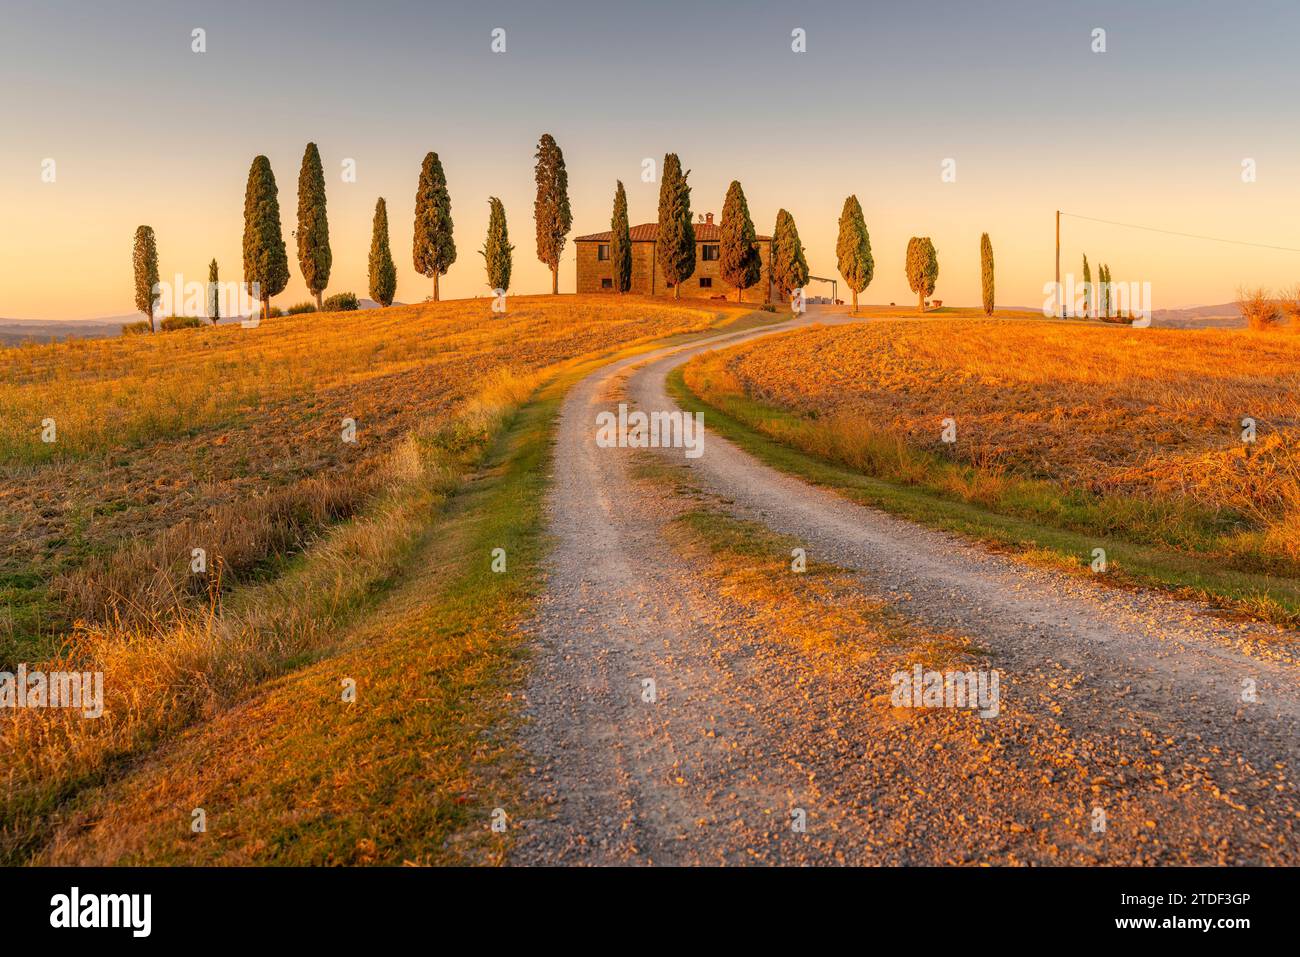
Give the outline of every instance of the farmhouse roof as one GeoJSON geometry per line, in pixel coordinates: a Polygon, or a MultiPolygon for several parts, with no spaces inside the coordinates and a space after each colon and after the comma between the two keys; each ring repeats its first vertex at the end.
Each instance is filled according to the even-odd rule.
{"type": "MultiPolygon", "coordinates": [[[[629,233],[632,242],[654,242],[657,238],[658,223],[645,223],[630,228],[629,233]]],[[[720,239],[720,226],[712,223],[693,223],[696,242],[714,242],[720,239]]],[[[612,230],[575,237],[574,242],[609,242],[612,237],[612,230]]],[[[755,238],[760,242],[767,242],[771,240],[771,236],[759,235],[755,238]]]]}

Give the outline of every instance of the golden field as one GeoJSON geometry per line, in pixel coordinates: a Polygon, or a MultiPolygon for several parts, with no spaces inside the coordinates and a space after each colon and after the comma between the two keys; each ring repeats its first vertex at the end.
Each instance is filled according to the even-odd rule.
{"type": "Polygon", "coordinates": [[[994,510],[1090,534],[1114,535],[1212,557],[1240,570],[1290,576],[1300,573],[1300,338],[1243,331],[1135,329],[1080,322],[980,320],[875,320],[850,326],[816,327],[700,357],[685,369],[685,384],[705,401],[734,410],[737,402],[789,411],[788,417],[751,408],[743,418],[774,438],[876,477],[919,486],[994,510]],[[1242,442],[1243,418],[1256,422],[1255,444],[1242,442]],[[942,443],[943,419],[956,423],[956,443],[942,443]]]}
{"type": "Polygon", "coordinates": [[[190,550],[201,547],[225,584],[269,575],[268,560],[295,550],[329,522],[348,517],[384,483],[379,464],[415,424],[438,420],[501,375],[526,376],[556,363],[638,339],[699,328],[711,321],[716,310],[644,302],[537,297],[513,299],[506,315],[493,315],[487,300],[415,305],[380,310],[277,318],[252,331],[229,325],[112,340],[89,340],[0,350],[0,604],[0,664],[50,651],[73,620],[146,619],[172,608],[179,597],[208,589],[216,577],[190,575],[190,550]],[[343,419],[356,422],[356,443],[343,442],[343,419]],[[54,420],[56,442],[41,441],[42,422],[54,420]]]}
{"type": "MultiPolygon", "coordinates": [[[[75,627],[51,628],[43,643],[12,628],[7,653],[54,671],[102,672],[105,714],[94,721],[60,709],[15,709],[0,719],[0,746],[10,758],[0,811],[0,841],[9,860],[25,860],[76,796],[114,779],[136,758],[198,722],[205,726],[277,679],[340,659],[359,678],[375,665],[370,648],[396,634],[366,625],[399,586],[419,601],[403,617],[438,628],[467,618],[480,623],[439,638],[448,670],[426,674],[428,643],[378,663],[399,675],[426,675],[416,690],[404,679],[396,693],[428,700],[428,682],[459,681],[456,703],[429,715],[456,749],[445,776],[463,776],[476,737],[463,729],[481,710],[466,703],[508,660],[497,644],[511,640],[511,616],[527,600],[528,576],[495,576],[446,538],[453,553],[428,564],[448,502],[540,386],[572,371],[581,357],[606,355],[647,339],[709,328],[736,311],[646,302],[539,297],[512,301],[508,315],[492,316],[485,300],[273,320],[256,330],[227,327],[0,352],[0,362],[19,372],[4,387],[8,405],[56,418],[69,447],[23,453],[13,437],[3,475],[4,555],[9,593],[48,603],[81,602],[75,627]],[[190,547],[206,544],[214,575],[189,575],[190,547]],[[359,439],[353,446],[339,437],[342,417],[356,418],[359,439]],[[166,415],[171,400],[191,403],[184,419],[166,415]],[[48,595],[38,591],[52,569],[59,572],[48,595]],[[126,439],[116,438],[104,423],[115,421],[126,439]],[[75,523],[87,512],[104,519],[75,523]]],[[[488,539],[469,550],[486,556],[491,544],[513,541],[512,563],[525,566],[541,493],[506,489],[491,509],[472,512],[488,539]]],[[[487,470],[471,487],[526,481],[539,488],[552,398],[533,420],[533,459],[487,470]]],[[[304,788],[315,784],[305,765],[286,772],[304,788]]],[[[387,749],[384,726],[357,732],[387,749]]],[[[318,726],[306,718],[301,733],[318,742],[318,726]]],[[[440,784],[432,809],[447,801],[440,784]]],[[[335,690],[317,704],[339,701],[335,690]]]]}

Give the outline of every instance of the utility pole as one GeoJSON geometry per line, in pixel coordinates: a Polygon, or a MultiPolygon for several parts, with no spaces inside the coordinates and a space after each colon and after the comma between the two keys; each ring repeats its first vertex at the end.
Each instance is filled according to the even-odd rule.
{"type": "Polygon", "coordinates": [[[1055,274],[1056,282],[1057,318],[1063,318],[1063,307],[1060,268],[1060,222],[1061,212],[1058,208],[1056,212],[1056,263],[1055,274]]]}

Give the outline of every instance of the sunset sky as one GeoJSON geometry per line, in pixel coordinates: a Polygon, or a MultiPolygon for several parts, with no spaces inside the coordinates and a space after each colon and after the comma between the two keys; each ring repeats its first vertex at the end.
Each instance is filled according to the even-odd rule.
{"type": "MultiPolygon", "coordinates": [[[[566,154],[576,235],[608,228],[616,178],[625,181],[633,224],[655,219],[658,184],[641,182],[642,159],[676,151],[690,170],[694,210],[719,213],[729,180],[741,180],[759,233],[770,233],[779,207],[794,214],[814,275],[835,276],[836,221],[845,195],[859,195],[870,232],[877,272],[864,303],[910,302],[902,261],[909,236],[930,235],[939,253],[937,297],[958,305],[979,301],[979,233],[992,235],[999,304],[1038,306],[1053,269],[1053,210],[1300,249],[1300,130],[1292,120],[1300,70],[1294,54],[1300,7],[1293,3],[863,2],[450,3],[420,2],[127,2],[116,4],[5,0],[0,8],[0,102],[5,122],[0,167],[0,317],[91,318],[132,312],[131,241],[137,224],[155,227],[162,277],[202,281],[214,256],[227,280],[241,278],[242,201],[250,161],[264,152],[275,169],[292,277],[277,306],[307,299],[293,243],[297,175],[305,143],[318,142],[326,170],[334,269],[328,292],[367,294],[366,265],[374,200],[387,198],[400,302],[421,301],[431,290],[411,266],[411,220],[421,159],[437,150],[449,181],[459,258],[441,284],[445,298],[487,294],[481,248],[491,195],[502,197],[515,247],[514,293],[549,291],[548,271],[535,257],[532,166],[537,136],[551,131],[566,154]],[[791,30],[806,30],[807,53],[791,52],[791,30]],[[340,163],[356,159],[357,183],[340,181],[340,163]],[[206,29],[207,53],[191,52],[194,28],[206,29]],[[1107,53],[1090,50],[1095,27],[1106,29],[1107,53]],[[956,160],[956,183],[941,182],[943,159],[956,160]],[[489,50],[496,27],[506,30],[506,53],[489,50]],[[1257,182],[1241,181],[1246,157],[1257,163],[1257,182]],[[56,182],[41,182],[46,158],[56,160],[56,182]]],[[[1300,253],[1220,244],[1066,219],[1062,271],[1078,270],[1079,253],[1110,263],[1115,280],[1150,281],[1154,308],[1224,302],[1242,285],[1283,286],[1300,280],[1300,253]]],[[[561,266],[561,291],[575,286],[572,243],[561,266]]]]}

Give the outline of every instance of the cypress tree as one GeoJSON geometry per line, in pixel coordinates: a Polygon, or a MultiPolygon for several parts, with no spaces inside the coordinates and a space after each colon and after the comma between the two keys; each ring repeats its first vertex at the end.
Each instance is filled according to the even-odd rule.
{"type": "Polygon", "coordinates": [[[552,294],[558,294],[558,268],[566,236],[571,227],[571,211],[567,191],[568,179],[562,152],[553,137],[548,133],[541,136],[536,153],[535,181],[537,188],[535,207],[537,250],[538,259],[550,268],[552,275],[552,294]]]}
{"type": "Polygon", "coordinates": [[[290,276],[285,243],[282,236],[277,186],[269,161],[264,155],[258,155],[250,167],[246,190],[243,243],[244,277],[250,288],[256,284],[258,298],[262,301],[263,318],[269,318],[270,298],[285,289],[290,276]]]}
{"type": "Polygon", "coordinates": [[[762,264],[755,231],[741,184],[732,180],[725,200],[720,228],[720,256],[719,267],[722,278],[737,289],[737,303],[741,301],[743,290],[755,285],[761,277],[762,264]]]}
{"type": "Polygon", "coordinates": [[[779,297],[788,301],[793,290],[805,286],[810,275],[806,259],[793,217],[784,208],[778,212],[773,234],[770,273],[779,297]]]}
{"type": "Polygon", "coordinates": [[[856,313],[858,306],[858,294],[870,284],[874,276],[874,260],[872,256],[869,236],[861,206],[855,194],[845,200],[839,220],[839,231],[836,248],[839,271],[852,292],[852,311],[856,313]]]}
{"type": "Polygon", "coordinates": [[[433,301],[439,301],[439,277],[445,274],[456,259],[457,254],[454,242],[450,200],[443,168],[436,153],[430,151],[424,159],[417,188],[413,248],[414,266],[417,272],[433,281],[433,301]]]}
{"type": "Polygon", "coordinates": [[[494,290],[508,291],[511,275],[513,246],[509,244],[505,211],[500,199],[492,196],[489,200],[490,208],[489,226],[484,246],[480,253],[485,258],[488,286],[494,290]]]}
{"type": "Polygon", "coordinates": [[[155,235],[151,226],[140,225],[135,232],[133,249],[134,297],[136,308],[147,316],[151,332],[154,332],[154,311],[158,297],[156,289],[159,282],[158,262],[155,235]]]}
{"type": "Polygon", "coordinates": [[[983,310],[986,316],[991,316],[994,311],[995,296],[994,287],[994,262],[991,241],[987,233],[983,233],[981,238],[980,245],[982,292],[982,300],[983,310]]]}
{"type": "Polygon", "coordinates": [[[631,283],[632,250],[625,189],[621,181],[617,181],[611,226],[610,255],[614,289],[620,294],[629,291],[631,283]]]}
{"type": "Polygon", "coordinates": [[[297,239],[299,265],[309,292],[315,297],[318,310],[322,307],[322,292],[328,285],[332,263],[327,216],[324,174],[318,149],[315,143],[308,143],[305,150],[298,180],[297,239]]]}
{"type": "Polygon", "coordinates": [[[1112,296],[1111,281],[1111,276],[1109,266],[1105,264],[1099,267],[1099,280],[1102,284],[1101,295],[1101,303],[1102,315],[1107,317],[1111,316],[1114,305],[1112,296]]]}
{"type": "Polygon", "coordinates": [[[924,301],[934,290],[938,274],[937,253],[929,237],[912,237],[909,241],[906,257],[906,271],[910,289],[918,294],[918,312],[924,312],[924,301]]]}
{"type": "Polygon", "coordinates": [[[220,316],[219,273],[217,260],[210,261],[207,294],[207,313],[212,324],[217,324],[220,316]]]}
{"type": "Polygon", "coordinates": [[[385,201],[382,197],[377,200],[373,222],[372,240],[369,257],[369,289],[371,298],[385,308],[390,306],[395,296],[397,281],[395,266],[391,255],[387,214],[385,201]]]}
{"type": "Polygon", "coordinates": [[[696,261],[695,236],[690,207],[689,171],[683,173],[677,153],[665,154],[659,199],[656,257],[666,282],[674,287],[674,299],[680,299],[680,284],[694,275],[696,261]]]}
{"type": "Polygon", "coordinates": [[[1092,276],[1089,263],[1084,253],[1082,270],[1084,287],[1084,315],[1087,316],[1091,314],[1092,296],[1091,286],[1092,276]]]}

